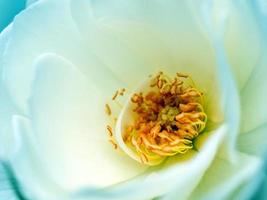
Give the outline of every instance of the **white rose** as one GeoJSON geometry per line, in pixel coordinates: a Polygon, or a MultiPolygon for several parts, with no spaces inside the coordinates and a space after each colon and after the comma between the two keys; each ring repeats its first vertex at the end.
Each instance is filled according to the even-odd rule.
{"type": "MultiPolygon", "coordinates": [[[[149,1],[129,0],[125,1],[41,0],[30,5],[1,33],[0,42],[1,93],[0,106],[1,136],[0,157],[8,178],[12,178],[16,193],[20,198],[44,200],[75,199],[210,199],[245,199],[251,197],[264,177],[262,169],[266,143],[265,136],[267,128],[266,83],[266,42],[263,38],[266,28],[263,21],[264,7],[257,3],[252,3],[225,1],[149,1]],[[160,70],[172,74],[178,71],[188,73],[204,92],[206,100],[204,105],[208,120],[205,131],[196,140],[198,150],[170,157],[160,165],[152,167],[137,162],[126,154],[113,149],[106,132],[107,118],[104,112],[105,105],[117,88],[125,88],[130,92],[120,102],[124,104],[132,91],[150,74],[160,70]]],[[[119,109],[114,114],[119,115],[119,109]]]]}

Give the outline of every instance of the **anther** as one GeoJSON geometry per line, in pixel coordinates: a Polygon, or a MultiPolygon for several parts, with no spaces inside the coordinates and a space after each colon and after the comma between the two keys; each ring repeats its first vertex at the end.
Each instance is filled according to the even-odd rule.
{"type": "Polygon", "coordinates": [[[113,96],[112,99],[113,100],[115,100],[119,93],[118,89],[113,96]]]}
{"type": "Polygon", "coordinates": [[[108,126],[106,127],[108,131],[110,137],[114,136],[113,135],[112,127],[110,125],[106,125],[108,126]]]}
{"type": "Polygon", "coordinates": [[[105,110],[106,114],[110,116],[112,113],[111,114],[111,109],[109,105],[107,104],[105,104],[105,110]]]}
{"type": "Polygon", "coordinates": [[[141,162],[145,164],[153,161],[153,159],[163,159],[168,156],[172,156],[179,153],[182,154],[193,148],[193,141],[205,127],[207,119],[207,115],[203,111],[203,107],[200,101],[201,93],[197,89],[190,85],[185,84],[180,78],[186,78],[190,76],[181,73],[177,73],[175,78],[171,79],[161,72],[156,76],[151,78],[150,86],[152,89],[146,93],[136,93],[131,97],[131,101],[134,105],[133,110],[136,116],[133,124],[129,124],[125,131],[126,131],[124,141],[134,149],[139,157],[141,162]]]}
{"type": "Polygon", "coordinates": [[[113,146],[114,149],[117,149],[118,147],[118,146],[115,141],[114,142],[111,138],[109,141],[113,146]]]}

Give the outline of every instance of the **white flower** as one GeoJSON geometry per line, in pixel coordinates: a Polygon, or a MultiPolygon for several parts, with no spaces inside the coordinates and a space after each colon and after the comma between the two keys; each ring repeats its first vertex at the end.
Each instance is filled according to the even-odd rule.
{"type": "Polygon", "coordinates": [[[115,1],[57,0],[41,0],[32,4],[17,16],[13,23],[7,27],[0,38],[1,100],[0,129],[1,143],[0,152],[1,160],[9,164],[14,173],[21,191],[27,198],[40,200],[79,199],[151,199],[157,197],[164,199],[242,199],[252,194],[259,183],[266,143],[264,137],[266,133],[267,111],[265,90],[267,85],[266,78],[266,43],[263,39],[265,28],[259,22],[264,11],[260,9],[259,4],[225,1],[160,1],[122,0],[115,1]],[[125,154],[113,150],[105,130],[107,122],[103,107],[116,89],[124,87],[130,92],[148,75],[162,69],[171,74],[179,71],[189,73],[206,95],[206,111],[209,120],[206,131],[197,139],[199,151],[172,157],[162,164],[152,168],[134,161],[125,154]]]}

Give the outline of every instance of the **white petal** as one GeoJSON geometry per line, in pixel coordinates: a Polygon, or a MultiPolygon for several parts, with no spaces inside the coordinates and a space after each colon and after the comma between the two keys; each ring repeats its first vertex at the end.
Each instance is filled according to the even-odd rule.
{"type": "Polygon", "coordinates": [[[26,5],[27,7],[34,3],[38,1],[39,0],[26,0],[26,5]]]}
{"type": "Polygon", "coordinates": [[[34,73],[34,68],[32,64],[33,60],[39,55],[46,52],[55,52],[68,57],[78,62],[80,53],[82,48],[81,42],[74,26],[70,15],[68,12],[68,1],[63,2],[59,1],[39,1],[26,9],[18,15],[14,21],[10,41],[7,47],[5,55],[3,59],[3,72],[4,82],[8,90],[18,107],[23,111],[27,111],[26,100],[29,96],[31,83],[34,73]]]}
{"type": "MultiPolygon", "coordinates": [[[[104,199],[108,196],[109,199],[123,200],[130,199],[151,199],[165,194],[173,189],[177,192],[179,192],[179,199],[186,199],[196,186],[214,158],[221,142],[227,131],[226,127],[222,126],[217,131],[211,132],[198,153],[192,152],[191,157],[186,159],[183,157],[178,156],[170,158],[163,166],[158,167],[142,176],[114,187],[101,190],[91,188],[83,190],[74,196],[82,200],[90,198],[95,199],[104,199]]],[[[202,137],[208,136],[206,135],[202,137]]]]}
{"type": "Polygon", "coordinates": [[[78,71],[75,66],[65,59],[59,56],[49,54],[41,56],[36,62],[35,66],[37,69],[35,81],[34,80],[32,95],[29,102],[32,122],[42,157],[46,163],[50,176],[54,178],[58,184],[67,189],[72,190],[86,185],[93,186],[106,186],[124,181],[137,175],[143,172],[147,167],[142,166],[125,155],[115,151],[109,141],[108,135],[106,132],[106,118],[104,110],[105,101],[93,83],[78,71]]]}
{"type": "Polygon", "coordinates": [[[185,2],[178,3],[172,0],[168,3],[156,2],[152,3],[148,6],[142,1],[129,1],[125,2],[115,1],[96,2],[92,1],[76,0],[72,2],[72,14],[77,26],[95,55],[109,67],[111,71],[123,80],[132,92],[140,82],[146,79],[148,75],[157,71],[162,70],[172,75],[178,71],[190,74],[200,89],[205,93],[206,105],[205,107],[210,120],[217,123],[221,122],[223,117],[220,108],[220,97],[218,86],[216,73],[214,52],[210,47],[210,43],[203,34],[191,15],[191,11],[185,2]],[[142,10],[143,6],[148,8],[148,10],[142,10]]]}
{"type": "Polygon", "coordinates": [[[31,122],[28,118],[18,115],[14,115],[12,119],[13,130],[13,134],[17,136],[16,145],[18,147],[16,153],[9,160],[16,179],[18,188],[25,198],[34,199],[47,200],[45,199],[58,200],[64,195],[64,191],[55,183],[52,177],[48,174],[46,169],[47,165],[39,158],[42,158],[42,155],[38,154],[39,147],[35,139],[31,124],[31,122]]]}
{"type": "Polygon", "coordinates": [[[256,157],[245,155],[247,154],[239,154],[239,157],[236,162],[232,163],[228,161],[223,159],[217,158],[214,162],[209,168],[201,181],[194,192],[189,199],[207,200],[211,200],[215,197],[219,200],[227,199],[236,189],[245,184],[248,184],[255,176],[261,168],[262,163],[261,160],[256,157]]]}
{"type": "Polygon", "coordinates": [[[240,135],[238,139],[238,149],[242,152],[259,156],[264,156],[266,152],[267,141],[266,140],[267,127],[267,123],[264,124],[252,130],[247,132],[240,135]]]}
{"type": "Polygon", "coordinates": [[[255,68],[257,68],[258,60],[261,55],[261,45],[260,30],[258,25],[258,21],[253,15],[249,6],[247,2],[243,2],[232,2],[231,20],[229,21],[225,35],[225,46],[230,64],[234,74],[235,79],[237,83],[239,90],[242,90],[249,80],[252,73],[255,68]],[[242,22],[246,21],[246,23],[242,22]]]}
{"type": "Polygon", "coordinates": [[[267,72],[267,61],[266,57],[267,53],[266,42],[265,36],[267,32],[266,25],[266,17],[260,7],[260,2],[246,3],[248,2],[242,2],[236,4],[236,9],[241,10],[241,12],[235,12],[237,16],[235,23],[232,19],[231,30],[237,34],[228,34],[234,37],[239,37],[240,39],[228,40],[237,47],[230,47],[229,49],[230,62],[233,57],[235,61],[231,63],[233,66],[236,73],[236,78],[240,77],[243,81],[240,93],[241,93],[241,99],[242,121],[241,132],[247,132],[258,127],[267,122],[267,114],[266,116],[267,108],[266,101],[267,99],[264,94],[267,87],[267,83],[265,75],[267,72]],[[247,78],[243,78],[246,73],[247,78]],[[244,19],[247,23],[243,24],[244,19]],[[246,34],[241,34],[245,32],[246,34]],[[242,37],[238,36],[242,35],[242,37]]]}
{"type": "Polygon", "coordinates": [[[233,74],[231,72],[231,66],[229,63],[226,50],[224,47],[225,31],[227,31],[227,22],[231,19],[231,15],[233,11],[231,6],[231,2],[217,1],[210,1],[203,4],[199,12],[200,18],[213,44],[216,55],[217,68],[220,87],[222,94],[221,98],[222,104],[222,108],[224,112],[224,120],[227,124],[229,129],[228,135],[226,140],[226,144],[223,149],[227,151],[222,151],[224,157],[233,157],[230,159],[234,159],[235,153],[235,145],[237,136],[239,132],[240,118],[240,102],[238,90],[233,74]]]}
{"type": "Polygon", "coordinates": [[[165,3],[159,1],[147,4],[142,1],[94,1],[76,0],[72,2],[72,15],[81,33],[91,47],[93,52],[110,67],[112,71],[132,86],[144,79],[149,74],[159,70],[163,70],[171,73],[179,71],[189,73],[200,86],[205,89],[215,80],[214,55],[209,42],[203,35],[197,24],[194,21],[186,2],[178,2],[172,1],[165,3]]]}
{"type": "Polygon", "coordinates": [[[266,56],[267,52],[267,43],[265,37],[267,32],[266,25],[266,13],[265,6],[259,1],[255,1],[250,7],[254,13],[256,19],[258,23],[259,27],[261,31],[260,40],[261,38],[260,56],[252,72],[250,77],[242,89],[241,94],[242,120],[242,125],[241,130],[242,134],[239,139],[238,144],[241,151],[263,156],[262,155],[266,152],[266,145],[265,140],[266,134],[267,112],[267,98],[265,94],[267,87],[267,82],[266,78],[267,70],[266,66],[267,62],[266,56]]]}
{"type": "Polygon", "coordinates": [[[97,83],[102,91],[103,87],[110,95],[119,87],[125,87],[125,84],[108,69],[105,64],[94,55],[91,50],[91,46],[86,46],[80,34],[77,30],[76,26],[73,22],[69,7],[70,6],[68,1],[54,1],[47,0],[43,1],[39,1],[33,4],[24,11],[15,19],[10,42],[7,48],[7,51],[3,61],[4,65],[3,74],[4,72],[4,82],[8,90],[18,107],[24,112],[28,110],[26,101],[30,94],[30,86],[35,72],[34,71],[33,61],[41,54],[48,52],[57,53],[69,59],[84,73],[91,79],[98,82],[97,83]]]}
{"type": "MultiPolygon", "coordinates": [[[[14,151],[15,146],[14,143],[14,136],[12,133],[12,126],[11,122],[12,116],[16,111],[14,107],[13,103],[9,96],[7,94],[6,90],[3,86],[3,83],[1,79],[0,82],[0,135],[1,139],[0,152],[0,157],[2,158],[6,158],[11,155],[14,151]]],[[[12,29],[12,25],[9,25],[2,33],[1,31],[0,40],[0,73],[2,70],[3,62],[2,62],[6,47],[9,41],[11,29],[12,29]]]]}
{"type": "Polygon", "coordinates": [[[264,54],[261,61],[255,69],[250,79],[247,83],[242,92],[241,98],[242,98],[242,132],[246,132],[250,130],[254,129],[267,122],[267,104],[266,106],[267,98],[265,92],[267,88],[267,82],[266,77],[267,71],[266,62],[267,64],[266,54],[264,54]]]}

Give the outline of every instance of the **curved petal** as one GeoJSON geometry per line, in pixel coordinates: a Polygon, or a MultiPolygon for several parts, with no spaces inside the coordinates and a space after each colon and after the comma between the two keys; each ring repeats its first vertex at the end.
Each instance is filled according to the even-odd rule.
{"type": "Polygon", "coordinates": [[[47,200],[45,199],[58,200],[63,199],[64,194],[65,196],[65,191],[55,183],[52,177],[50,177],[46,170],[47,166],[41,159],[40,160],[41,156],[38,152],[38,146],[36,143],[31,125],[31,121],[27,118],[23,116],[15,115],[12,119],[13,130],[13,134],[17,136],[16,145],[18,147],[16,152],[9,160],[16,178],[16,187],[17,191],[21,194],[22,199],[34,199],[47,200]]]}
{"type": "Polygon", "coordinates": [[[146,79],[148,75],[157,71],[162,70],[168,74],[174,74],[178,71],[190,74],[199,87],[205,94],[206,105],[205,108],[209,116],[209,120],[215,123],[220,123],[223,119],[222,112],[220,108],[220,94],[215,68],[215,60],[214,53],[210,45],[210,41],[205,37],[191,15],[191,11],[188,7],[187,3],[183,1],[178,5],[176,1],[169,1],[168,3],[161,1],[146,4],[142,1],[93,1],[77,0],[72,2],[71,6],[73,18],[85,40],[92,50],[93,54],[106,64],[110,71],[122,79],[132,92],[135,89],[136,85],[146,79]],[[143,7],[147,8],[145,11],[143,7]]]}
{"type": "MultiPolygon", "coordinates": [[[[71,3],[71,13],[80,32],[77,31],[69,16],[69,3],[64,3],[62,8],[52,1],[43,1],[32,6],[17,19],[15,24],[16,30],[9,45],[5,62],[5,83],[16,102],[23,111],[27,110],[27,99],[31,92],[31,83],[34,83],[32,94],[29,105],[30,116],[33,120],[34,132],[40,148],[38,150],[43,157],[50,177],[54,177],[55,181],[65,189],[72,190],[77,189],[82,186],[105,186],[123,181],[140,174],[146,169],[113,152],[108,144],[106,135],[96,133],[104,133],[104,117],[100,111],[105,103],[101,93],[102,88],[114,88],[114,84],[121,85],[118,79],[122,79],[127,85],[132,86],[145,76],[159,69],[165,69],[170,73],[181,70],[191,74],[206,91],[216,91],[213,82],[216,78],[215,73],[215,52],[218,57],[220,77],[225,98],[226,118],[230,125],[228,140],[232,147],[234,143],[237,131],[239,118],[238,107],[234,107],[231,103],[238,105],[237,91],[224,56],[224,50],[214,41],[217,52],[212,51],[210,42],[205,38],[197,27],[185,2],[178,4],[171,1],[164,5],[161,0],[153,4],[147,3],[148,12],[137,7],[144,4],[140,2],[129,1],[120,5],[111,1],[112,5],[119,8],[107,12],[115,15],[110,22],[105,19],[106,7],[103,3],[102,6],[89,4],[82,0],[76,0],[71,3]],[[43,29],[31,30],[40,23],[50,30],[43,40],[43,29]],[[66,58],[55,55],[43,55],[37,59],[34,66],[32,60],[44,52],[53,52],[66,58]],[[53,30],[54,25],[60,23],[65,25],[59,27],[64,34],[62,35],[53,30]],[[127,22],[121,21],[120,15],[126,16],[127,11],[131,11],[127,22]],[[27,56],[20,56],[17,60],[11,59],[25,51],[27,56]],[[47,14],[61,16],[55,21],[47,14]],[[97,81],[103,73],[106,82],[97,81]],[[24,20],[30,20],[30,26],[25,25],[24,20]],[[182,21],[176,22],[179,26],[173,26],[177,18],[182,21]],[[96,82],[103,85],[99,87],[94,87],[96,82]],[[124,9],[130,7],[126,4],[130,4],[133,9],[124,9]],[[30,18],[33,13],[37,19],[30,18]],[[31,41],[30,45],[26,47],[27,41],[31,41]],[[85,50],[89,50],[89,59],[85,50]],[[21,69],[27,72],[21,75],[21,69]],[[94,163],[88,158],[95,158],[94,163]],[[90,78],[85,79],[83,73],[90,78]],[[197,55],[192,60],[192,54],[197,55]],[[18,68],[22,64],[25,68],[18,68]],[[161,16],[159,11],[164,11],[161,16]],[[116,84],[112,80],[118,80],[116,84]],[[84,161],[81,166],[80,160],[84,161]],[[60,7],[61,12],[57,13],[60,7]]],[[[177,187],[182,191],[181,196],[185,199],[198,183],[213,159],[226,130],[218,129],[207,141],[197,156],[180,165],[167,167],[161,171],[147,174],[143,177],[130,181],[125,184],[98,193],[98,190],[91,189],[87,195],[102,199],[109,193],[112,199],[125,198],[141,199],[147,190],[149,197],[153,198],[177,187]],[[165,185],[158,189],[158,185],[173,180],[175,186],[165,185]],[[182,178],[177,180],[177,176],[182,178]]],[[[166,165],[172,165],[170,160],[166,165]]]]}
{"type": "Polygon", "coordinates": [[[26,113],[27,113],[28,109],[26,101],[30,94],[30,86],[34,76],[35,70],[32,64],[35,58],[44,53],[49,52],[57,53],[69,59],[84,73],[91,79],[96,81],[100,88],[104,86],[110,94],[119,87],[124,87],[124,83],[109,70],[102,61],[96,58],[94,54],[92,54],[90,45],[88,46],[84,45],[84,41],[72,20],[69,8],[69,1],[55,1],[45,0],[43,1],[38,1],[30,6],[18,16],[15,19],[11,36],[10,41],[7,47],[6,54],[3,60],[3,70],[4,82],[10,94],[13,98],[19,109],[26,113]]]}
{"type": "Polygon", "coordinates": [[[267,70],[266,64],[267,65],[266,50],[262,55],[261,63],[259,61],[258,65],[254,71],[246,85],[243,90],[241,95],[242,101],[241,108],[242,106],[242,132],[247,132],[256,128],[262,125],[267,122],[267,104],[266,106],[267,98],[265,92],[267,88],[267,82],[266,78],[267,70]]]}
{"type": "Polygon", "coordinates": [[[257,20],[251,11],[250,7],[248,2],[236,1],[232,3],[231,20],[227,21],[229,22],[225,34],[225,44],[226,52],[228,57],[229,63],[233,72],[239,91],[242,91],[251,77],[251,75],[257,66],[262,52],[262,43],[260,35],[261,31],[257,23],[257,20]],[[242,22],[246,21],[246,23],[242,22]]]}
{"type": "Polygon", "coordinates": [[[96,56],[110,67],[112,71],[132,86],[144,79],[148,75],[156,71],[163,70],[169,73],[173,73],[179,71],[190,74],[199,85],[206,90],[214,79],[214,66],[215,62],[214,55],[209,42],[203,35],[199,28],[191,16],[191,12],[185,1],[180,2],[172,1],[165,2],[161,1],[150,2],[136,1],[91,1],[79,0],[77,1],[72,1],[72,13],[75,23],[96,56]],[[194,55],[194,60],[191,56],[194,55]]]}
{"type": "MultiPolygon", "coordinates": [[[[11,99],[7,94],[6,90],[3,86],[2,80],[0,80],[0,135],[1,139],[0,154],[0,158],[6,158],[10,156],[13,152],[14,148],[12,148],[12,145],[14,141],[14,136],[12,133],[12,126],[11,122],[12,116],[16,111],[13,104],[11,99]]],[[[3,62],[2,62],[5,51],[10,38],[10,33],[13,25],[9,25],[2,33],[1,31],[0,40],[0,75],[2,71],[3,62]]]]}
{"type": "Polygon", "coordinates": [[[36,60],[35,66],[37,69],[31,97],[29,100],[30,114],[35,135],[42,157],[47,164],[47,168],[51,176],[64,188],[71,190],[87,185],[94,186],[108,186],[131,178],[145,171],[147,167],[140,165],[126,156],[115,151],[109,141],[108,135],[106,132],[106,116],[103,108],[105,104],[101,95],[96,86],[82,74],[78,71],[76,67],[64,58],[53,54],[48,54],[42,56],[36,60]]]}
{"type": "Polygon", "coordinates": [[[259,156],[263,156],[266,152],[267,141],[265,140],[267,131],[267,123],[264,124],[254,129],[242,134],[239,136],[237,146],[238,144],[238,149],[242,152],[244,152],[250,154],[259,156]]]}
{"type": "Polygon", "coordinates": [[[189,199],[208,200],[214,199],[215,196],[217,200],[229,199],[235,190],[241,186],[250,182],[255,176],[261,168],[262,164],[261,160],[259,158],[251,156],[244,154],[239,154],[237,160],[233,163],[223,159],[216,158],[213,164],[209,168],[201,181],[194,192],[189,199]],[[216,185],[216,187],[213,186],[216,185]]]}
{"type": "MultiPolygon", "coordinates": [[[[6,162],[9,157],[16,152],[15,136],[12,132],[12,115],[16,112],[2,85],[2,79],[0,82],[0,136],[1,140],[0,151],[0,199],[11,199],[18,200],[17,192],[13,175],[10,170],[10,166],[6,162]]],[[[6,46],[9,40],[11,30],[13,25],[9,25],[6,29],[1,32],[0,37],[0,75],[2,70],[2,65],[1,61],[5,51],[6,46]]]]}
{"type": "Polygon", "coordinates": [[[27,7],[34,3],[38,1],[39,0],[26,0],[26,5],[27,7]]]}
{"type": "Polygon", "coordinates": [[[0,161],[0,198],[3,199],[7,199],[18,200],[23,199],[23,198],[22,194],[20,197],[20,193],[17,188],[17,184],[15,180],[14,180],[15,178],[10,167],[6,162],[0,161]]]}
{"type": "Polygon", "coordinates": [[[27,111],[26,100],[29,96],[31,83],[34,73],[34,68],[32,64],[33,60],[39,55],[44,52],[50,51],[51,52],[56,52],[69,57],[77,61],[79,56],[80,50],[82,46],[77,33],[75,28],[72,24],[70,15],[68,13],[68,1],[63,2],[59,1],[39,1],[26,9],[17,16],[13,23],[13,26],[9,44],[6,49],[6,53],[3,59],[3,71],[4,83],[17,105],[21,110],[25,112],[27,111]]]}
{"type": "Polygon", "coordinates": [[[184,160],[178,156],[170,158],[164,165],[151,171],[140,177],[111,188],[101,189],[87,188],[73,195],[74,198],[81,200],[90,198],[98,200],[102,200],[107,198],[119,200],[120,199],[151,199],[165,194],[173,189],[179,189],[179,199],[186,199],[194,189],[213,160],[220,145],[222,140],[228,130],[225,126],[221,126],[217,131],[213,131],[203,145],[198,153],[190,159],[184,160]]]}
{"type": "Polygon", "coordinates": [[[251,10],[253,10],[254,17],[256,18],[258,23],[258,27],[261,31],[260,39],[261,45],[261,50],[260,48],[261,53],[257,63],[250,77],[243,88],[241,92],[242,108],[243,115],[242,116],[242,129],[241,131],[245,133],[257,128],[261,126],[267,122],[267,103],[266,105],[267,98],[265,94],[267,87],[267,81],[265,76],[267,72],[267,57],[266,59],[267,51],[267,43],[265,37],[267,30],[266,25],[267,17],[264,5],[260,1],[256,1],[250,3],[251,10]]]}
{"type": "Polygon", "coordinates": [[[204,0],[199,7],[195,6],[196,18],[197,16],[205,31],[211,39],[215,51],[216,59],[216,63],[220,89],[222,93],[221,99],[222,101],[222,108],[224,112],[224,119],[225,123],[229,126],[229,130],[228,135],[225,141],[227,143],[224,146],[221,156],[225,157],[229,157],[231,159],[235,159],[235,145],[237,136],[239,132],[240,120],[240,103],[239,94],[235,80],[231,70],[231,66],[229,63],[226,50],[224,46],[225,38],[225,33],[228,29],[227,28],[228,23],[231,18],[232,10],[232,3],[229,1],[222,1],[204,0]]]}

